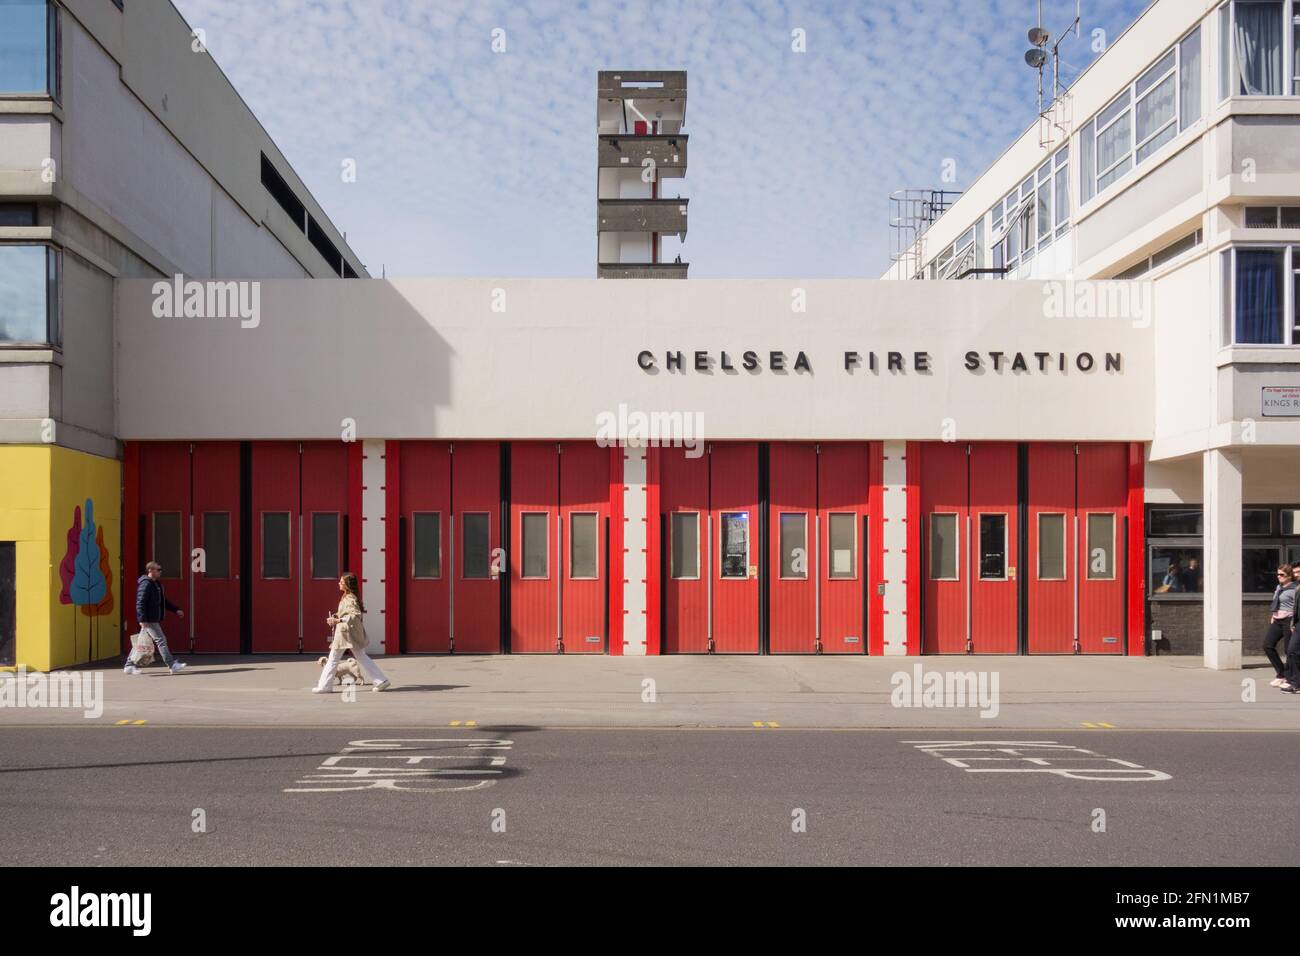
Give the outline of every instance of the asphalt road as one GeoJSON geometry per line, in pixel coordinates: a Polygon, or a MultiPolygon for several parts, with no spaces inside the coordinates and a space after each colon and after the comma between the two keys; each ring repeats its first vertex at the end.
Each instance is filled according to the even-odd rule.
{"type": "Polygon", "coordinates": [[[111,727],[0,729],[0,805],[6,865],[489,865],[842,864],[869,865],[1286,865],[1299,778],[1292,764],[1300,733],[1120,731],[978,734],[967,732],[754,729],[740,730],[538,730],[522,727],[340,729],[111,727]],[[916,741],[1019,741],[1013,752],[923,749],[916,741]]]}

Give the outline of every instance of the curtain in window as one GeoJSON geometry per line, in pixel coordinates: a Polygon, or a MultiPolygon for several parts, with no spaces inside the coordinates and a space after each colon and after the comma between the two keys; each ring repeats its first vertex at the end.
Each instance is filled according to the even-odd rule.
{"type": "Polygon", "coordinates": [[[1283,340],[1281,324],[1282,300],[1282,252],[1273,250],[1254,250],[1238,249],[1236,253],[1237,263],[1236,298],[1236,344],[1281,344],[1283,340]]]}
{"type": "Polygon", "coordinates": [[[1235,5],[1236,35],[1236,55],[1240,86],[1240,93],[1248,95],[1280,95],[1282,91],[1281,83],[1283,44],[1282,4],[1275,2],[1240,2],[1235,5]]]}

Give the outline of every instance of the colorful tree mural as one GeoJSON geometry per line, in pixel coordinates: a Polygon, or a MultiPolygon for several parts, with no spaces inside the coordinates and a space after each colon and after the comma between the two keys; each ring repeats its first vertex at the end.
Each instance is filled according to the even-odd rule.
{"type": "Polygon", "coordinates": [[[90,619],[90,656],[94,658],[94,644],[98,618],[112,613],[115,604],[111,584],[112,574],[102,526],[95,525],[93,500],[87,499],[83,508],[74,508],[74,521],[67,533],[68,547],[59,569],[62,586],[59,602],[74,606],[74,657],[76,657],[76,608],[84,616],[90,619]]]}
{"type": "Polygon", "coordinates": [[[74,522],[67,532],[67,550],[59,568],[62,585],[60,600],[61,604],[75,604],[70,590],[76,571],[76,560],[79,549],[79,543],[81,528],[81,507],[77,505],[74,509],[74,522]]]}

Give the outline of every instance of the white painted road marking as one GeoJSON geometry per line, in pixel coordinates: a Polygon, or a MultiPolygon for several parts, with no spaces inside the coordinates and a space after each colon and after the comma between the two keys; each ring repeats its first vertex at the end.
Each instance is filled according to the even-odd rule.
{"type": "Polygon", "coordinates": [[[381,790],[432,793],[486,789],[494,784],[506,762],[505,753],[514,745],[511,739],[458,737],[454,738],[391,738],[352,741],[338,754],[325,758],[314,773],[296,781],[299,787],[283,789],[284,793],[328,793],[365,790],[381,790]],[[456,786],[430,786],[437,778],[478,779],[473,783],[456,786]],[[437,765],[437,761],[453,761],[470,766],[445,767],[437,765]]]}
{"type": "Polygon", "coordinates": [[[1155,782],[1172,779],[1171,775],[1125,760],[1105,756],[1094,751],[1052,741],[968,740],[940,740],[936,741],[901,741],[969,773],[1046,773],[1070,779],[1090,781],[1155,782]]]}

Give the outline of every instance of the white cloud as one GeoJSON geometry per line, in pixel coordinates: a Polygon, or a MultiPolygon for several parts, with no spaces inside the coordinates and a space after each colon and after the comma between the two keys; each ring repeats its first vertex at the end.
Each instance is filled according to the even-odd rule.
{"type": "MultiPolygon", "coordinates": [[[[409,0],[175,0],[191,25],[205,27],[211,52],[371,271],[386,265],[389,275],[593,275],[595,251],[595,82],[598,69],[685,68],[689,78],[691,232],[683,250],[695,276],[876,276],[889,260],[888,193],[904,186],[937,186],[944,158],[956,159],[960,189],[1034,120],[1036,78],[1022,63],[1029,3],[988,0],[904,0],[855,4],[670,0],[580,3],[534,0],[524,3],[409,0]],[[358,183],[344,185],[338,172],[344,157],[358,160],[358,183]],[[806,30],[807,54],[790,51],[790,30],[806,30]],[[506,29],[507,53],[490,51],[494,27],[506,29]]],[[[1091,0],[1083,37],[1066,50],[1080,68],[1091,59],[1088,32],[1102,25],[1113,40],[1140,10],[1144,0],[1091,0]]],[[[1070,0],[1049,0],[1048,29],[1058,29],[1074,14],[1070,0]]]]}

